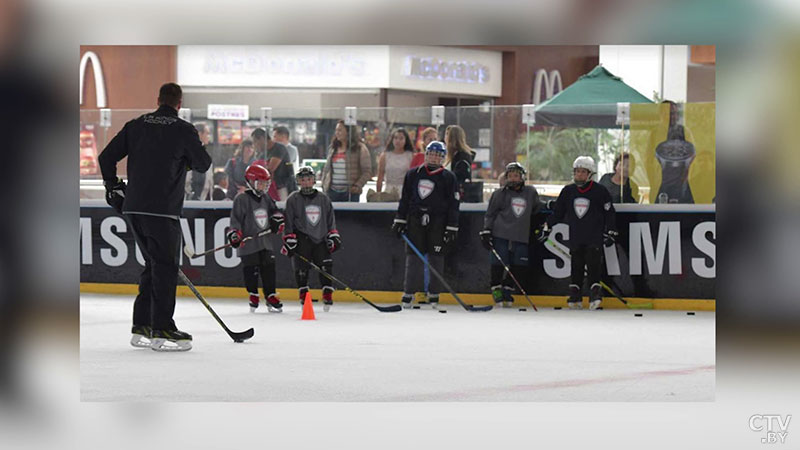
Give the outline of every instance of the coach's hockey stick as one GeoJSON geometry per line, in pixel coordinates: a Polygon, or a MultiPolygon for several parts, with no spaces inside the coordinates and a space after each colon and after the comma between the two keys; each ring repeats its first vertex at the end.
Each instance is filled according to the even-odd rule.
{"type": "Polygon", "coordinates": [[[529,304],[533,307],[534,311],[539,311],[535,305],[531,300],[516,278],[512,273],[510,269],[502,260],[493,245],[490,245],[490,249],[499,262],[503,266],[505,270],[515,283],[525,297],[529,304]]]}
{"type": "Polygon", "coordinates": [[[407,244],[429,269],[430,273],[437,277],[443,285],[462,307],[471,312],[484,312],[493,309],[493,305],[477,306],[464,303],[446,281],[442,275],[438,273],[426,259],[422,253],[416,248],[404,232],[401,236],[407,244]]]}
{"type": "MultiPolygon", "coordinates": [[[[189,258],[192,259],[207,255],[227,248],[232,247],[232,243],[229,243],[207,251],[198,254],[194,252],[190,245],[188,243],[185,245],[183,250],[185,255],[189,258]]],[[[240,245],[252,239],[264,236],[271,233],[271,229],[268,229],[261,232],[254,236],[249,236],[244,238],[240,241],[240,245]]]]}
{"type": "Polygon", "coordinates": [[[330,280],[339,284],[348,292],[349,292],[376,309],[381,312],[398,312],[402,310],[401,305],[395,305],[383,307],[375,304],[356,291],[349,287],[349,286],[328,273],[312,262],[298,253],[295,253],[291,256],[295,256],[306,263],[324,276],[330,280]]]}
{"type": "MultiPolygon", "coordinates": [[[[605,290],[624,304],[627,308],[632,309],[653,309],[653,304],[649,302],[643,303],[630,303],[622,297],[617,294],[607,285],[600,279],[600,284],[605,290]]],[[[546,242],[548,244],[557,251],[563,256],[571,259],[571,256],[562,249],[556,245],[553,241],[548,239],[546,242]]]]}
{"type": "Polygon", "coordinates": [[[178,273],[179,278],[185,283],[211,314],[227,333],[235,342],[240,343],[254,336],[254,329],[252,328],[242,332],[235,332],[229,329],[219,316],[216,313],[184,273],[179,268],[178,273]]]}

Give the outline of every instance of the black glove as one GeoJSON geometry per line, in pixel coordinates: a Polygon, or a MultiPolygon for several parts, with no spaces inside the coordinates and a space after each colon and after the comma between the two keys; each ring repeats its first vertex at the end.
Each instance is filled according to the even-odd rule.
{"type": "Polygon", "coordinates": [[[242,232],[236,229],[232,229],[227,233],[226,237],[229,242],[233,248],[239,248],[242,242],[242,232]]]}
{"type": "Polygon", "coordinates": [[[340,236],[337,230],[331,230],[328,234],[326,238],[326,243],[329,253],[333,253],[342,247],[342,241],[340,236]]]}
{"type": "Polygon", "coordinates": [[[283,239],[284,243],[281,250],[281,253],[289,257],[291,257],[297,247],[298,243],[297,239],[296,234],[292,233],[284,236],[283,239]]]}
{"type": "Polygon", "coordinates": [[[407,229],[407,223],[405,220],[395,218],[391,228],[393,232],[397,234],[398,238],[402,238],[402,235],[406,233],[407,229]]]}
{"type": "Polygon", "coordinates": [[[121,214],[125,196],[126,185],[120,177],[115,180],[106,180],[104,184],[106,191],[105,197],[107,202],[116,212],[121,214]]]}
{"type": "Polygon", "coordinates": [[[282,212],[275,212],[270,218],[270,230],[275,234],[280,234],[283,230],[285,218],[282,212]]]}
{"type": "Polygon", "coordinates": [[[546,222],[540,226],[542,227],[537,228],[534,232],[534,236],[538,242],[543,243],[547,241],[552,230],[546,222]]]}
{"type": "Polygon", "coordinates": [[[616,242],[616,240],[618,236],[619,235],[617,231],[613,230],[608,230],[603,234],[604,240],[604,246],[609,247],[614,246],[616,242]]]}
{"type": "Polygon", "coordinates": [[[492,237],[491,230],[489,229],[483,229],[479,234],[483,247],[487,250],[491,250],[492,246],[492,237]]]}
{"type": "Polygon", "coordinates": [[[444,233],[443,240],[445,246],[449,246],[456,242],[458,227],[453,227],[447,226],[444,233]]]}

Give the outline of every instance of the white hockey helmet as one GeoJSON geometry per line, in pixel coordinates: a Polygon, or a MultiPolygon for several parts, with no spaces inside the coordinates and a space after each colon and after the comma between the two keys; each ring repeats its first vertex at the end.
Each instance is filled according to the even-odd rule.
{"type": "Polygon", "coordinates": [[[582,168],[588,170],[590,173],[590,175],[596,173],[596,165],[594,159],[590,156],[579,156],[574,160],[573,165],[573,170],[577,168],[582,168]]]}

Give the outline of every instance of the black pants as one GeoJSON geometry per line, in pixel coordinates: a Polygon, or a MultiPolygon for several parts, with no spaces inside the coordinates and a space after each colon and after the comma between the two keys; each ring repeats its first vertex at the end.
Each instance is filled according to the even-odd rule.
{"type": "MultiPolygon", "coordinates": [[[[442,215],[411,214],[408,219],[408,225],[407,234],[409,239],[413,244],[423,255],[427,253],[430,265],[440,274],[444,277],[444,253],[446,249],[443,239],[446,226],[446,217],[442,215]]],[[[424,264],[410,247],[406,244],[406,255],[404,285],[404,293],[412,294],[423,290],[423,272],[424,264]]],[[[428,294],[439,294],[442,288],[441,283],[437,277],[431,275],[428,290],[428,294]]]]}
{"type": "MultiPolygon", "coordinates": [[[[316,265],[329,274],[333,275],[332,270],[332,258],[325,242],[315,243],[306,235],[301,233],[297,233],[298,244],[296,249],[296,253],[302,256],[316,265]]],[[[299,288],[308,287],[309,272],[312,268],[304,261],[295,257],[293,260],[296,281],[299,288]]],[[[333,289],[333,285],[329,279],[320,273],[319,278],[320,284],[322,288],[326,288],[333,289]]]]}
{"type": "Polygon", "coordinates": [[[179,221],[170,218],[136,214],[127,214],[135,239],[141,250],[145,261],[145,266],[140,276],[139,291],[134,303],[133,326],[149,326],[158,330],[177,330],[173,319],[179,262],[181,235],[179,221]]]}
{"type": "Polygon", "coordinates": [[[578,245],[571,249],[571,277],[572,283],[582,288],[584,277],[584,267],[585,269],[588,282],[590,286],[595,283],[599,283],[601,275],[601,263],[602,247],[599,245],[578,245]]]}
{"type": "Polygon", "coordinates": [[[269,250],[264,249],[254,253],[241,256],[245,286],[248,292],[254,294],[258,295],[258,284],[259,274],[261,279],[264,298],[276,293],[276,283],[275,256],[273,252],[269,250]]]}

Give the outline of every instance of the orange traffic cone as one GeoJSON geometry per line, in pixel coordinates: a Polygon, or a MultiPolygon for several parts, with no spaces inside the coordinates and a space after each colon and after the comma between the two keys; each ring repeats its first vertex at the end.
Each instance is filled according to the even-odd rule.
{"type": "Polygon", "coordinates": [[[311,294],[307,290],[303,306],[301,320],[315,320],[315,316],[313,308],[311,294]]]}

